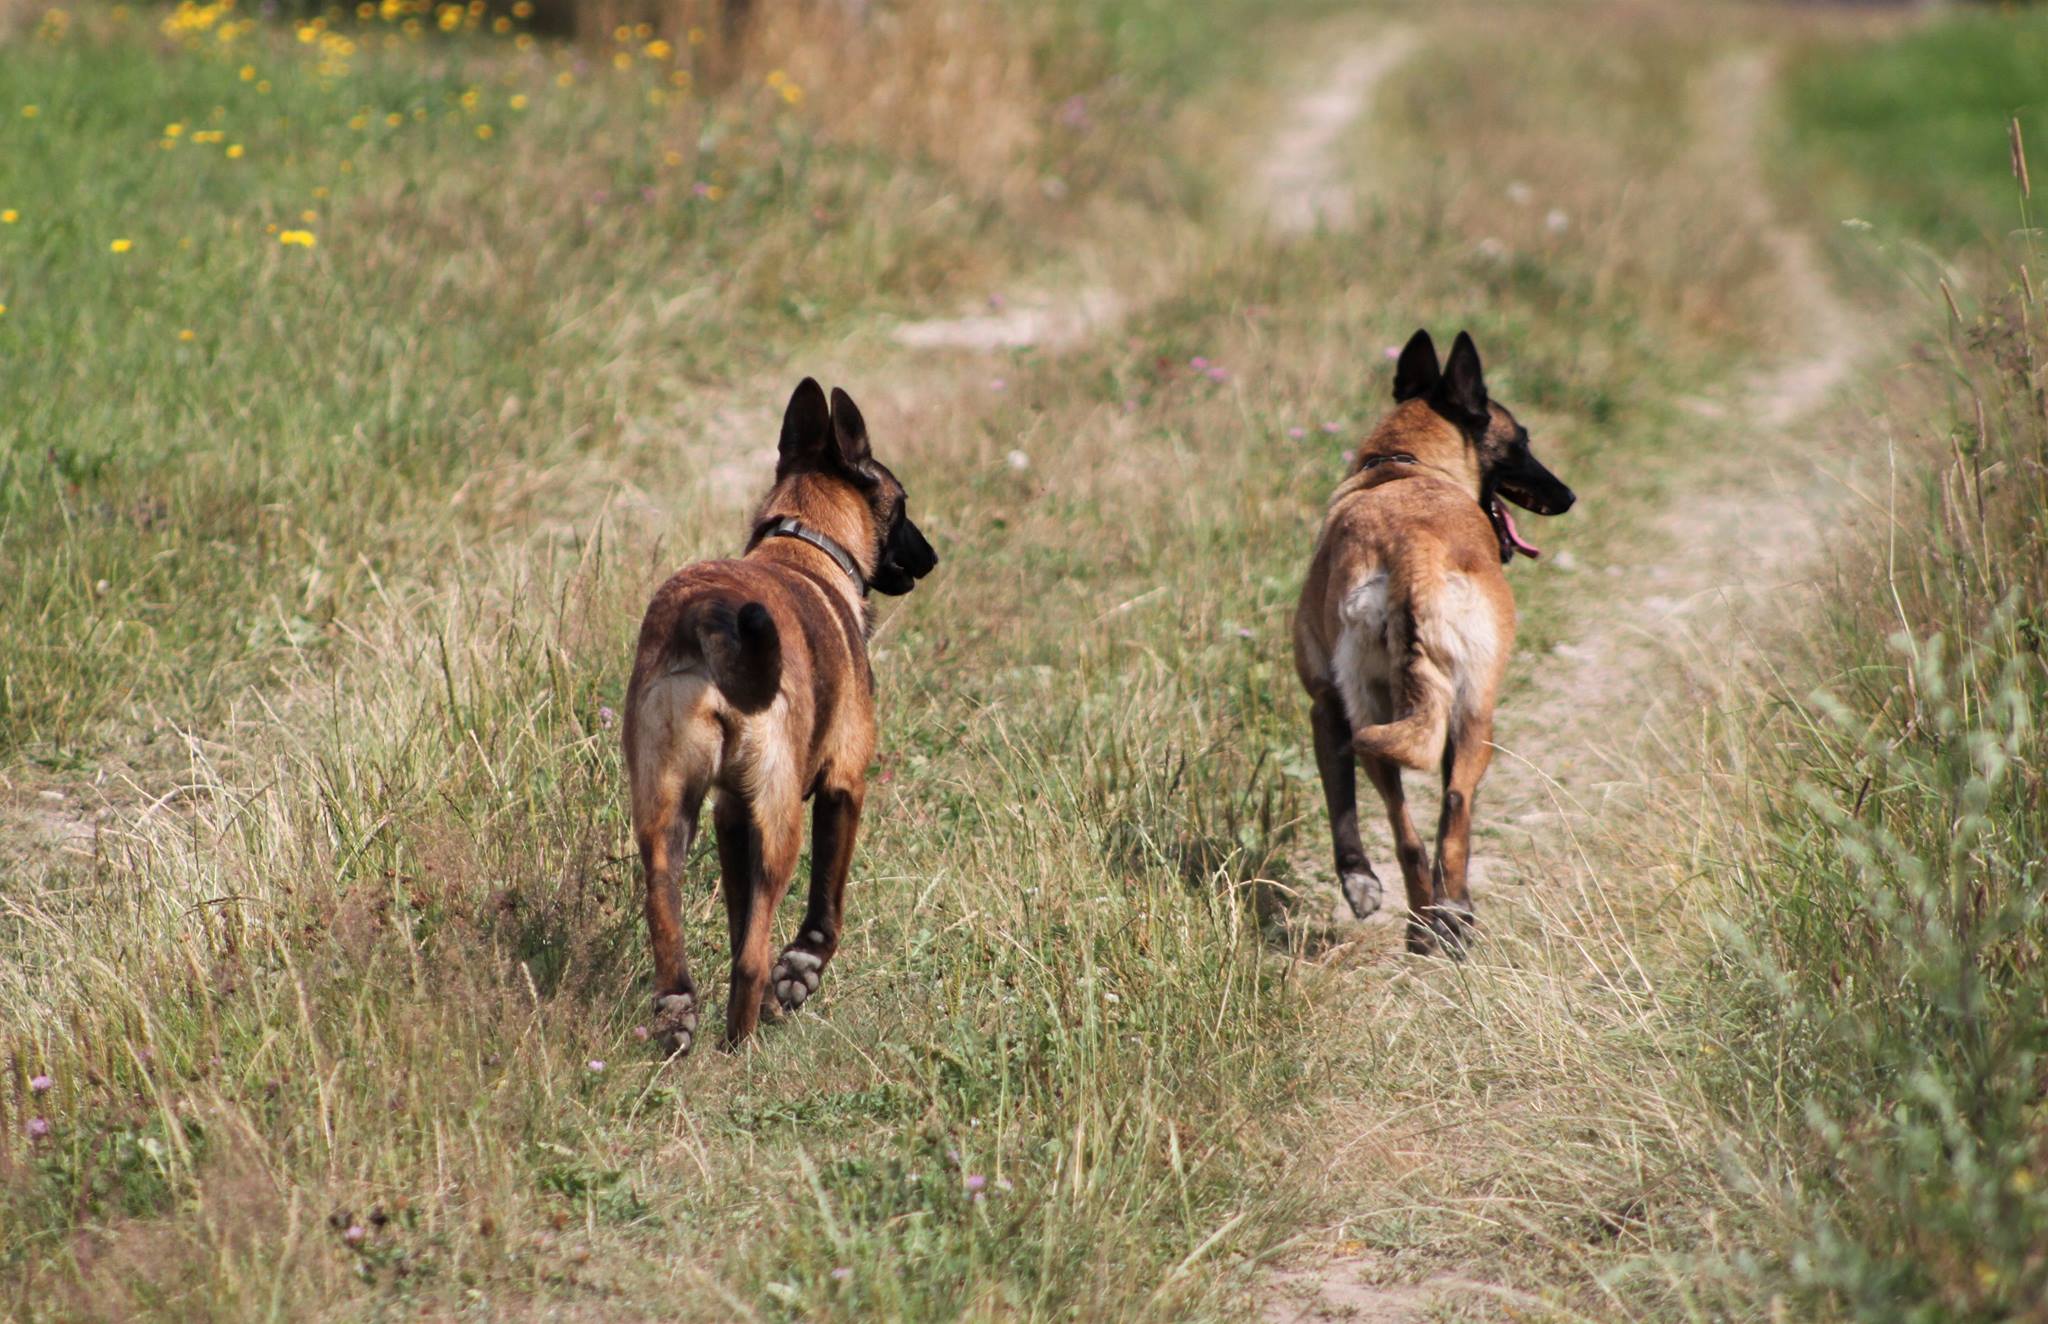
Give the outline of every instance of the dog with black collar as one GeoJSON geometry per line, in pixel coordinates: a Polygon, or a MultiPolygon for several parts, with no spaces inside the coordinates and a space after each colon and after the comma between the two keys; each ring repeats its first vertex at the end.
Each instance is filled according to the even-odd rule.
{"type": "Polygon", "coordinates": [[[654,964],[654,1031],[665,1054],[687,1053],[695,1040],[703,1000],[683,952],[679,876],[691,850],[703,801],[715,792],[713,817],[731,940],[731,973],[723,1045],[736,1049],[766,1016],[778,1020],[812,997],[839,944],[845,889],[877,735],[867,643],[872,624],[869,591],[902,596],[937,565],[937,555],[908,515],[904,486],[872,453],[864,421],[850,396],[806,378],[795,390],[783,419],[774,484],[754,516],[752,536],[742,557],[685,566],[656,592],[642,622],[624,711],[623,740],[654,964]],[[796,937],[774,956],[772,921],[798,865],[805,800],[812,801],[812,869],[807,906],[796,937]]]}

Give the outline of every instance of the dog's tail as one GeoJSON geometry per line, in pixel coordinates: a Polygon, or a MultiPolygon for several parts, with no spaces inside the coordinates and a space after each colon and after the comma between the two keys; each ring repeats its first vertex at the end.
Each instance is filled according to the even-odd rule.
{"type": "Polygon", "coordinates": [[[1443,758],[1455,696],[1455,682],[1436,646],[1440,632],[1426,614],[1439,604],[1439,594],[1417,584],[1399,595],[1400,605],[1390,612],[1389,629],[1396,637],[1400,673],[1393,721],[1355,728],[1354,747],[1360,755],[1392,761],[1415,771],[1435,771],[1443,758]]]}
{"type": "Polygon", "coordinates": [[[713,599],[679,621],[678,633],[686,636],[677,642],[690,645],[706,659],[714,683],[730,707],[746,714],[767,708],[781,688],[782,656],[778,629],[771,613],[762,603],[750,601],[735,607],[731,602],[713,599]]]}

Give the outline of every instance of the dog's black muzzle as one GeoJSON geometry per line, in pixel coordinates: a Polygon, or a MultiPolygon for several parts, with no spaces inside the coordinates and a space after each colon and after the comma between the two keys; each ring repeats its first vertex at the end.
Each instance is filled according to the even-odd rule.
{"type": "Polygon", "coordinates": [[[1576,499],[1573,491],[1533,457],[1524,455],[1495,473],[1493,487],[1494,493],[1533,513],[1546,516],[1562,515],[1572,507],[1576,499]]]}
{"type": "Polygon", "coordinates": [[[930,573],[938,563],[936,553],[917,527],[908,517],[903,517],[892,527],[885,542],[877,569],[871,581],[872,590],[892,596],[909,594],[917,581],[930,573]]]}

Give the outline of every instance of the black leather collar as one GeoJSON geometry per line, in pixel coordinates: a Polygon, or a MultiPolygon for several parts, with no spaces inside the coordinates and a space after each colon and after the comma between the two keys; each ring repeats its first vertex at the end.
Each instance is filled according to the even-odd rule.
{"type": "Polygon", "coordinates": [[[840,543],[826,535],[805,526],[794,517],[780,517],[763,524],[755,535],[755,544],[772,537],[788,537],[798,539],[824,552],[853,580],[863,598],[868,595],[869,586],[852,555],[840,543]]]}

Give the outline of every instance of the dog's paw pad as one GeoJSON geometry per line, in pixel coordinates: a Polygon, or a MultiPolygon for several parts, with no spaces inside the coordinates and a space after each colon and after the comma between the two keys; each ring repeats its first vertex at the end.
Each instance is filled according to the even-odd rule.
{"type": "Polygon", "coordinates": [[[699,1011],[694,997],[687,992],[662,996],[656,999],[655,1012],[651,1026],[652,1036],[663,1054],[668,1057],[687,1055],[692,1047],[699,1022],[699,1011]]]}
{"type": "Polygon", "coordinates": [[[1344,872],[1340,877],[1340,885],[1345,898],[1356,918],[1362,921],[1380,910],[1383,898],[1383,888],[1379,879],[1369,871],[1344,872]]]}
{"type": "Polygon", "coordinates": [[[784,952],[771,973],[770,989],[779,1008],[785,1012],[794,1012],[819,989],[824,961],[817,953],[793,946],[784,952]]]}

